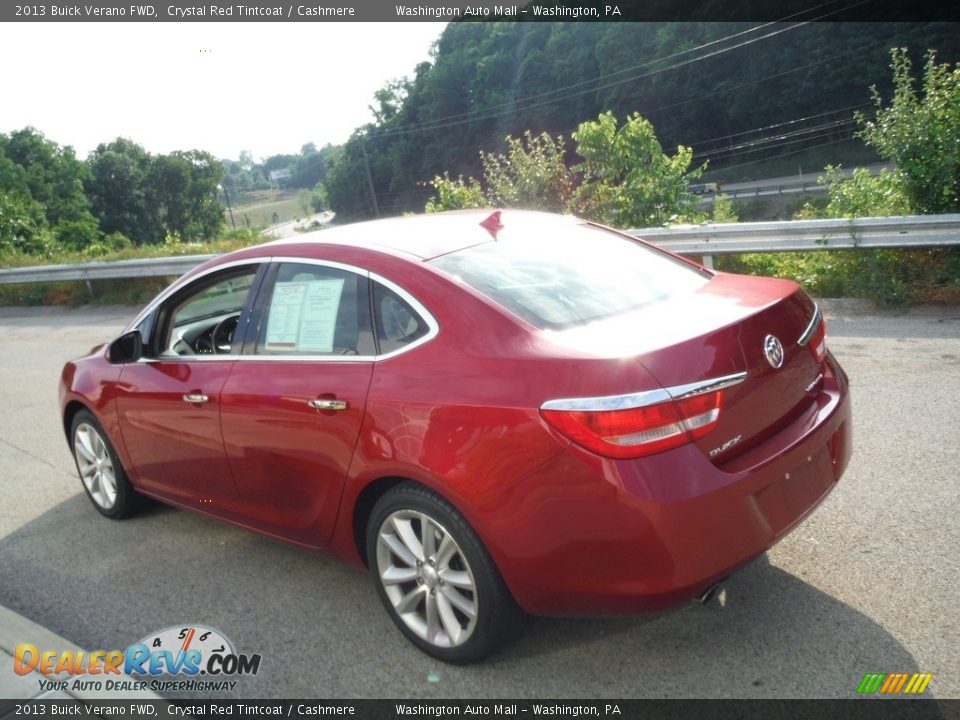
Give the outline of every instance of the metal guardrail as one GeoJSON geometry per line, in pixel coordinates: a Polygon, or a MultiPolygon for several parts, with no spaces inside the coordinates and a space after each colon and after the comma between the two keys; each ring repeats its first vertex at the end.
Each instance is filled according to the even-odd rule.
{"type": "MultiPolygon", "coordinates": [[[[960,214],[943,215],[716,224],[637,229],[627,231],[679,254],[703,256],[705,264],[712,267],[712,255],[735,253],[826,250],[854,248],[915,248],[960,245],[960,214]]],[[[10,284],[70,280],[87,281],[101,279],[171,276],[179,275],[209,259],[215,255],[187,256],[0,269],[0,284],[10,284]]]]}
{"type": "Polygon", "coordinates": [[[104,279],[177,276],[216,256],[211,254],[169,257],[71,264],[37,266],[14,268],[0,270],[0,285],[24,283],[77,280],[86,281],[104,279]]]}
{"type": "Polygon", "coordinates": [[[628,232],[679,254],[704,256],[704,263],[712,267],[712,255],[752,252],[774,252],[828,250],[858,248],[915,248],[960,245],[960,213],[928,216],[898,216],[894,217],[715,224],[661,228],[632,229],[628,232]]]}
{"type": "Polygon", "coordinates": [[[703,194],[700,200],[701,204],[710,204],[714,202],[717,196],[722,195],[731,200],[736,199],[803,193],[810,194],[827,193],[827,187],[815,181],[803,181],[750,188],[736,188],[726,189],[721,187],[718,191],[703,194]]]}

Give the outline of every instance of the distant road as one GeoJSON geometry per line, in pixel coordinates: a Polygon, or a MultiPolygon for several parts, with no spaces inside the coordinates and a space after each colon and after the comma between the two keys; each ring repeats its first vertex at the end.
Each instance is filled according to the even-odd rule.
{"type": "Polygon", "coordinates": [[[262,233],[274,239],[282,239],[296,236],[299,232],[304,232],[310,229],[313,223],[317,223],[321,226],[327,225],[332,221],[336,214],[334,211],[324,211],[324,212],[312,215],[300,220],[293,220],[280,223],[267,227],[262,233]]]}
{"type": "MultiPolygon", "coordinates": [[[[818,179],[826,174],[821,170],[816,172],[733,183],[720,183],[720,193],[730,198],[763,196],[796,193],[818,193],[825,192],[826,188],[818,183],[818,179]]],[[[873,174],[878,174],[881,169],[893,169],[893,165],[889,163],[876,163],[865,167],[873,174]]],[[[709,194],[702,198],[703,203],[713,203],[714,194],[709,194]]],[[[854,168],[841,169],[841,174],[847,177],[852,175],[854,168]]]]}

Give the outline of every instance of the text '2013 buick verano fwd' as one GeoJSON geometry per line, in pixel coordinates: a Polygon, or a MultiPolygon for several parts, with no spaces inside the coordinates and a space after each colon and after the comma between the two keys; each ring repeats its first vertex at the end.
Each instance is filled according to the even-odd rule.
{"type": "Polygon", "coordinates": [[[824,322],[816,304],[792,281],[717,273],[628,236],[573,218],[518,211],[471,211],[358,224],[246,249],[214,259],[189,272],[153,301],[116,340],[65,366],[60,391],[64,427],[84,486],[96,508],[106,517],[123,517],[145,495],[368,566],[381,600],[400,630],[424,651],[452,663],[477,659],[508,636],[521,610],[543,614],[628,613],[661,609],[701,595],[782,538],[831,491],[849,461],[851,428],[847,378],[826,347],[824,322]]]}

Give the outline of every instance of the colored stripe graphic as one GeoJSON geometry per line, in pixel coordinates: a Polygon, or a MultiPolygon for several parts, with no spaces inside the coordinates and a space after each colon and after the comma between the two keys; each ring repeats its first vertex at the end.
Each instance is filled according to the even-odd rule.
{"type": "Polygon", "coordinates": [[[886,674],[878,673],[867,673],[864,677],[857,689],[857,693],[866,694],[873,694],[878,691],[886,674]]]}
{"type": "Polygon", "coordinates": [[[923,693],[933,677],[932,673],[915,673],[908,684],[904,691],[905,693],[916,694],[923,693]]]}
{"type": "Polygon", "coordinates": [[[866,673],[856,690],[857,694],[883,694],[887,695],[906,694],[922,694],[932,679],[933,673],[866,673]]]}

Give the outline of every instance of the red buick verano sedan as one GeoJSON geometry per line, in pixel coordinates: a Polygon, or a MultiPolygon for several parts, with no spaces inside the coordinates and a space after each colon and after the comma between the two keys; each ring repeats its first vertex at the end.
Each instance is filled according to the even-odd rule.
{"type": "Polygon", "coordinates": [[[810,513],[834,486],[851,456],[850,406],[846,376],[825,346],[825,324],[815,303],[792,281],[717,273],[626,235],[574,218],[519,211],[471,211],[357,224],[255,247],[216,258],[186,274],[149,305],[116,340],[65,366],[60,391],[64,428],[86,491],[97,509],[108,518],[126,517],[146,495],[313,549],[327,548],[348,561],[368,566],[383,603],[401,631],[424,651],[448,662],[478,659],[508,636],[521,610],[542,614],[627,613],[664,608],[705,594],[727,575],[768,549],[810,513]]]}

